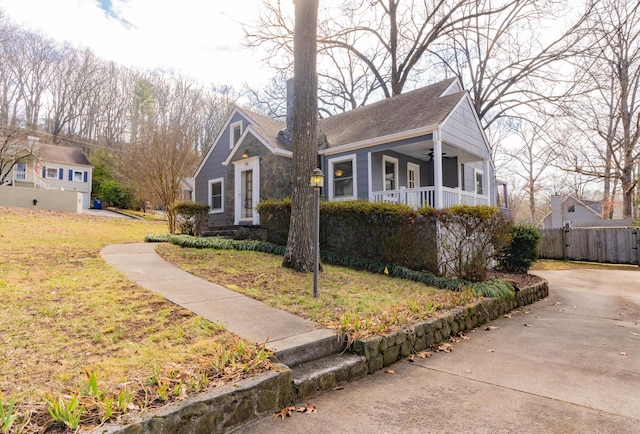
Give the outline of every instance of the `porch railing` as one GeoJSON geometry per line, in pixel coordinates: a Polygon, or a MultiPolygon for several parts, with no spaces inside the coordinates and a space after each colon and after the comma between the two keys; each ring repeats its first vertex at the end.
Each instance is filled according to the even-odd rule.
{"type": "MultiPolygon", "coordinates": [[[[403,188],[394,190],[372,192],[370,196],[370,202],[394,203],[405,204],[415,209],[424,206],[428,206],[435,207],[435,187],[431,186],[412,189],[403,188]]],[[[439,208],[446,208],[455,205],[463,204],[476,205],[489,205],[489,196],[479,195],[473,192],[469,192],[458,189],[442,187],[442,194],[443,202],[439,208]]]]}

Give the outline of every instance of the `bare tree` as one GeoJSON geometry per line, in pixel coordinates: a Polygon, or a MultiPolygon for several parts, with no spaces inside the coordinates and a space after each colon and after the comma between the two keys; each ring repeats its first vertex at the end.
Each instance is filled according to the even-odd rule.
{"type": "Polygon", "coordinates": [[[34,143],[28,143],[25,139],[24,134],[17,128],[2,128],[0,131],[0,186],[8,181],[13,169],[17,163],[34,154],[34,143]]]}
{"type": "Polygon", "coordinates": [[[504,152],[509,158],[510,163],[508,169],[512,176],[519,178],[523,181],[523,190],[527,193],[530,218],[530,223],[534,225],[537,221],[536,212],[536,199],[539,193],[543,188],[542,183],[548,171],[550,163],[554,158],[553,153],[549,152],[549,144],[551,140],[547,135],[547,126],[545,122],[540,125],[533,123],[523,123],[517,132],[519,145],[511,149],[505,149],[504,152]]]}
{"type": "MultiPolygon", "coordinates": [[[[640,3],[621,0],[602,0],[594,10],[590,20],[593,31],[589,49],[575,61],[576,74],[581,82],[590,84],[588,91],[569,101],[563,107],[567,125],[563,136],[558,139],[558,160],[565,169],[584,175],[601,179],[604,185],[604,203],[613,204],[617,186],[621,188],[623,203],[623,218],[631,218],[634,213],[633,203],[638,180],[635,173],[640,157],[640,50],[640,3]]],[[[611,216],[614,210],[609,206],[607,215],[611,216]]]]}
{"type": "Polygon", "coordinates": [[[297,0],[295,4],[294,80],[294,112],[292,139],[293,149],[292,207],[289,233],[283,261],[283,266],[295,269],[297,271],[310,272],[313,268],[313,201],[309,184],[310,177],[317,164],[317,126],[318,122],[317,109],[317,80],[316,69],[318,0],[297,0]]]}
{"type": "Polygon", "coordinates": [[[593,9],[593,3],[584,4],[584,11],[578,13],[574,3],[570,4],[564,0],[520,0],[508,3],[499,13],[487,14],[480,13],[488,6],[481,2],[469,7],[477,11],[465,27],[459,27],[452,31],[446,39],[430,48],[430,53],[435,57],[436,65],[442,68],[445,74],[455,74],[469,91],[478,114],[486,130],[504,116],[513,117],[532,110],[540,111],[540,104],[556,103],[576,89],[567,81],[563,81],[558,69],[562,61],[572,57],[583,48],[579,45],[588,33],[587,18],[593,9]],[[566,29],[557,31],[557,27],[563,25],[559,17],[576,16],[566,29]]]}

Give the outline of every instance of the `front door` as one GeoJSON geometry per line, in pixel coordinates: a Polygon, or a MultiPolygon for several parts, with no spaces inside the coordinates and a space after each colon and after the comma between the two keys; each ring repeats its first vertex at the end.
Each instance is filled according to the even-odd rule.
{"type": "Polygon", "coordinates": [[[259,181],[260,177],[259,170],[259,157],[253,157],[240,160],[233,163],[235,167],[234,182],[234,196],[235,200],[234,213],[234,225],[245,224],[259,224],[259,216],[256,209],[260,194],[259,191],[259,181]]]}

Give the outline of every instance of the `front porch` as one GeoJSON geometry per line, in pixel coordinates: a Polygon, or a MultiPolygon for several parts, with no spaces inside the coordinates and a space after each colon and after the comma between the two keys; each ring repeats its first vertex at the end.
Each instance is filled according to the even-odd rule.
{"type": "Polygon", "coordinates": [[[404,204],[416,209],[425,206],[436,208],[447,208],[456,205],[464,204],[471,205],[489,205],[490,201],[488,196],[466,191],[457,188],[441,187],[441,194],[442,199],[439,205],[436,200],[436,187],[430,185],[429,187],[411,188],[402,188],[395,190],[375,191],[370,194],[369,199],[370,202],[378,202],[404,204]]]}

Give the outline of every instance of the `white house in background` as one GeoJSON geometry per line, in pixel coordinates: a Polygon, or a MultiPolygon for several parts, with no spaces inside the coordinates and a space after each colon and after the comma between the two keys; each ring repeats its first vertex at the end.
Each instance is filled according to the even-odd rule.
{"type": "Polygon", "coordinates": [[[629,226],[632,220],[628,219],[603,219],[602,214],[602,203],[598,201],[581,200],[571,196],[563,198],[559,195],[552,195],[550,200],[551,204],[551,212],[542,219],[544,229],[553,229],[562,228],[568,225],[570,227],[590,227],[613,226],[629,226]]]}
{"type": "Polygon", "coordinates": [[[62,190],[82,193],[82,209],[90,208],[92,187],[92,167],[86,155],[81,149],[72,147],[51,144],[37,143],[33,148],[33,154],[17,162],[13,169],[8,185],[19,187],[30,187],[51,190],[62,190]]]}

